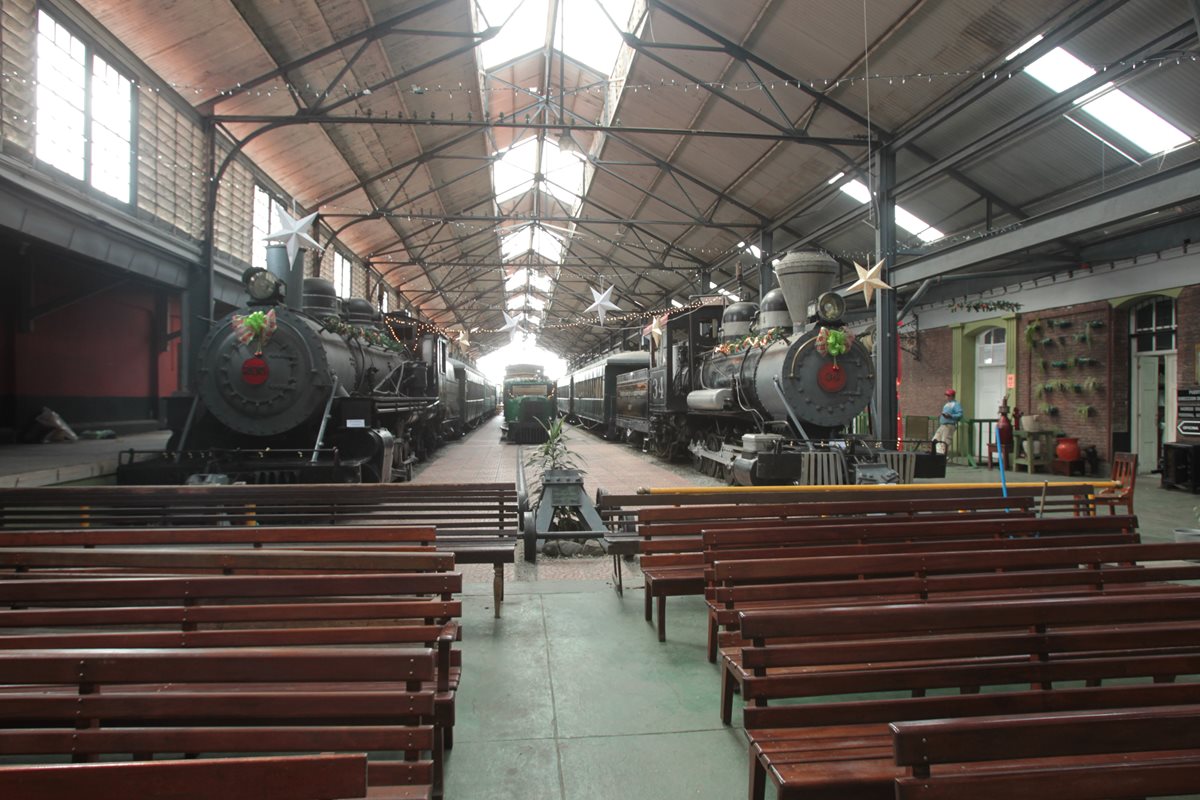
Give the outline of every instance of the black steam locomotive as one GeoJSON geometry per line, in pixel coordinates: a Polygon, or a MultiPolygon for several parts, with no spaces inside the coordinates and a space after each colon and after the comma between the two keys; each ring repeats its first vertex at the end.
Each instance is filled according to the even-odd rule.
{"type": "Polygon", "coordinates": [[[641,439],[648,450],[667,460],[688,453],[699,470],[744,485],[817,481],[809,477],[819,462],[847,473],[875,458],[858,459],[844,449],[844,431],[868,405],[874,388],[874,365],[869,351],[843,328],[843,298],[828,291],[837,267],[831,256],[815,250],[800,250],[786,254],[775,266],[780,287],[764,295],[762,307],[741,302],[726,306],[720,296],[685,313],[676,314],[663,326],[661,343],[652,339],[650,353],[615,353],[577,369],[560,381],[558,392],[561,412],[601,431],[609,438],[641,439]],[[809,325],[808,306],[817,297],[815,321],[809,325]]]}
{"type": "Polygon", "coordinates": [[[219,481],[258,483],[379,482],[410,479],[414,463],[427,457],[444,440],[458,436],[496,411],[496,390],[474,367],[450,357],[448,339],[422,330],[416,320],[401,314],[381,315],[366,299],[339,300],[330,281],[305,277],[301,301],[284,306],[285,282],[267,270],[251,269],[243,277],[250,299],[247,307],[215,323],[201,344],[192,382],[194,395],[171,397],[167,415],[172,434],[165,452],[147,462],[128,458],[117,471],[120,484],[183,483],[198,474],[222,476],[219,481]]]}

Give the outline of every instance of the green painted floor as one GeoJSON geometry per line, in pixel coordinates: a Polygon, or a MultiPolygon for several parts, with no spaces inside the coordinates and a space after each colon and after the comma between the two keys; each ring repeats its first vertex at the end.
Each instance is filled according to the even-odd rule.
{"type": "Polygon", "coordinates": [[[725,728],[719,721],[719,680],[716,667],[704,659],[704,605],[700,597],[671,600],[669,642],[658,643],[653,628],[644,621],[640,588],[620,597],[603,581],[544,581],[515,584],[503,603],[503,618],[493,619],[488,592],[466,594],[463,643],[464,678],[458,698],[455,746],[447,760],[446,793],[447,800],[572,800],[626,798],[744,798],[748,771],[748,750],[740,728],[725,728]]]}

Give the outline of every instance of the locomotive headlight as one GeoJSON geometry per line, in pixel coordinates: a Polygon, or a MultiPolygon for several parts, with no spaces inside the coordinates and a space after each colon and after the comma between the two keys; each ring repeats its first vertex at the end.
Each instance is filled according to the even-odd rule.
{"type": "Polygon", "coordinates": [[[243,276],[243,282],[251,299],[257,302],[267,302],[282,297],[285,288],[281,281],[267,270],[257,268],[253,268],[246,271],[243,276]]]}
{"type": "Polygon", "coordinates": [[[830,323],[841,319],[845,312],[845,300],[838,294],[834,292],[827,292],[820,295],[817,301],[817,314],[820,320],[825,323],[830,323]]]}

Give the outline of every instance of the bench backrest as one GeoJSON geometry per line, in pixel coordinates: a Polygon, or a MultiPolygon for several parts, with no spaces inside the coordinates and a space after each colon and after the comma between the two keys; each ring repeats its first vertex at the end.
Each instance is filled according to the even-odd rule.
{"type": "Polygon", "coordinates": [[[0,568],[20,570],[94,568],[171,572],[302,572],[399,572],[448,571],[454,568],[454,554],[431,552],[390,552],[339,550],[178,548],[91,548],[42,547],[38,548],[0,548],[0,568]]]}
{"type": "Polygon", "coordinates": [[[304,756],[288,756],[86,764],[19,766],[0,766],[0,796],[35,798],[39,800],[129,800],[133,798],[169,797],[173,800],[345,800],[365,797],[367,792],[367,765],[365,755],[339,754],[323,754],[304,756]]]}
{"type": "MultiPolygon", "coordinates": [[[[769,699],[812,698],[899,691],[925,692],[934,690],[1027,685],[1032,689],[1049,689],[1065,681],[1097,682],[1120,678],[1167,680],[1200,674],[1200,591],[1109,597],[1080,597],[835,607],[774,611],[742,611],[739,632],[753,644],[743,649],[742,664],[754,673],[744,678],[744,698],[763,704],[769,699]],[[806,671],[767,671],[782,666],[804,666],[806,671]]],[[[756,709],[753,716],[747,712],[746,726],[774,726],[778,721],[756,709]]],[[[893,720],[921,718],[901,715],[893,720]]]]}
{"type": "Polygon", "coordinates": [[[896,764],[911,768],[913,777],[897,779],[895,796],[900,800],[970,797],[979,798],[1036,796],[1052,784],[1054,796],[1070,798],[1151,797],[1191,794],[1200,791],[1200,705],[1146,707],[904,722],[892,723],[896,764]],[[962,765],[1021,759],[1020,763],[981,770],[962,769],[962,765]],[[954,769],[938,769],[952,763],[954,769]]]}
{"type": "Polygon", "coordinates": [[[0,489],[0,527],[44,529],[82,527],[141,527],[233,525],[390,525],[435,526],[443,533],[502,533],[514,537],[519,534],[519,513],[515,483],[470,485],[450,484],[320,484],[298,485],[41,487],[0,489]]]}
{"type": "Polygon", "coordinates": [[[338,545],[338,549],[352,549],[352,545],[385,546],[395,549],[429,548],[436,543],[436,527],[358,525],[350,526],[267,526],[237,525],[233,526],[149,528],[84,528],[25,530],[0,530],[0,547],[20,547],[172,545],[246,545],[256,547],[271,546],[338,545]]]}

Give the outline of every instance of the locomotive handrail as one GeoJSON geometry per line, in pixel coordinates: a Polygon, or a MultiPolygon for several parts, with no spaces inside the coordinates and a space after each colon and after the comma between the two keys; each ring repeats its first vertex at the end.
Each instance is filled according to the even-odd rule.
{"type": "MultiPolygon", "coordinates": [[[[336,396],[339,383],[339,376],[335,371],[332,375],[332,381],[331,390],[319,428],[314,446],[314,451],[319,450],[323,442],[331,411],[333,402],[336,396]]],[[[313,464],[319,459],[315,451],[311,459],[313,464]]]]}
{"type": "Polygon", "coordinates": [[[516,456],[517,463],[516,468],[516,484],[519,516],[530,511],[528,492],[527,480],[526,480],[522,447],[518,445],[516,456]]]}

